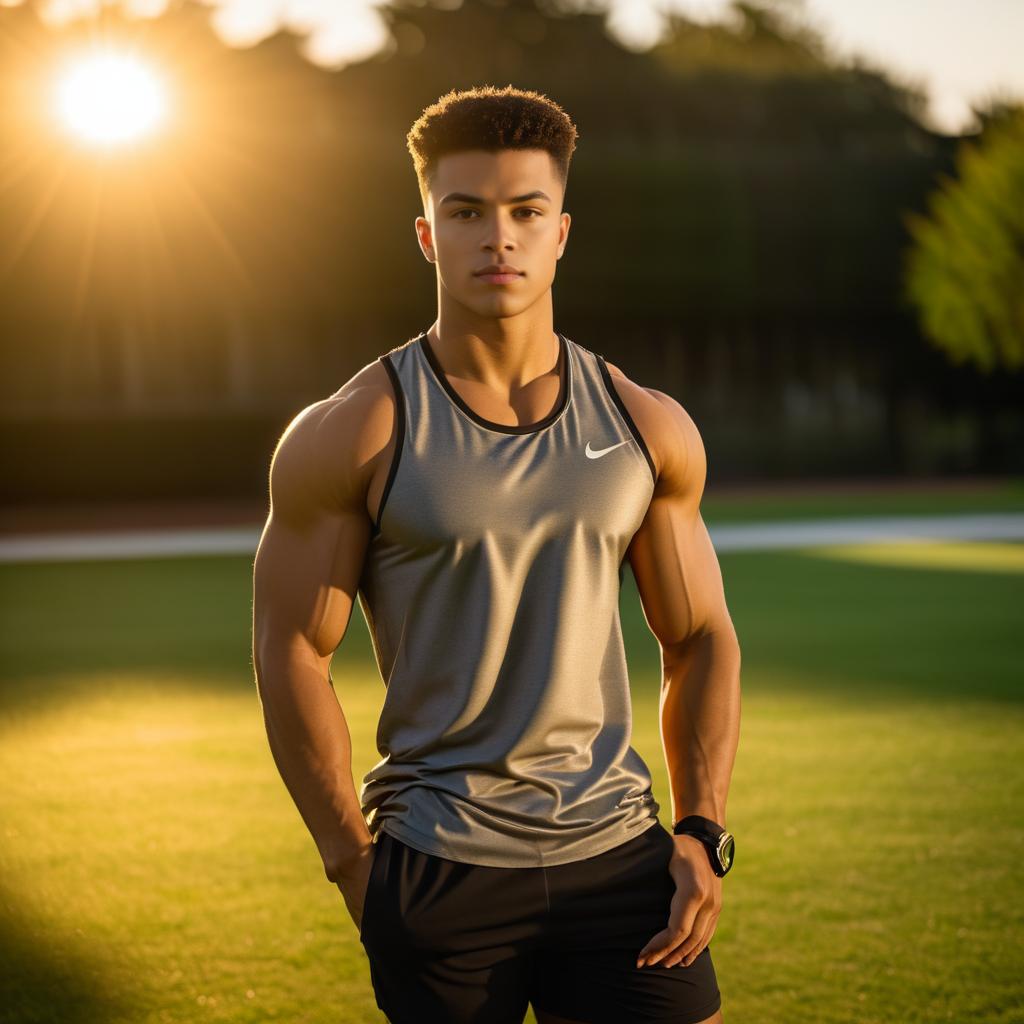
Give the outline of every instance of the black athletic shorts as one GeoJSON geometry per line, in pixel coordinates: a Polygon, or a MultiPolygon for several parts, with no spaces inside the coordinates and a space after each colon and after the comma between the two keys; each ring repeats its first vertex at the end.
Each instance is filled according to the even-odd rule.
{"type": "Polygon", "coordinates": [[[675,885],[668,868],[674,840],[659,821],[636,837],[606,852],[577,862],[545,867],[509,868],[468,864],[421,852],[383,832],[376,843],[359,936],[367,955],[375,998],[390,1024],[522,1024],[528,1005],[571,1020],[598,1024],[695,1024],[714,1014],[721,1002],[709,944],[688,967],[636,966],[637,954],[667,924],[675,885]]]}

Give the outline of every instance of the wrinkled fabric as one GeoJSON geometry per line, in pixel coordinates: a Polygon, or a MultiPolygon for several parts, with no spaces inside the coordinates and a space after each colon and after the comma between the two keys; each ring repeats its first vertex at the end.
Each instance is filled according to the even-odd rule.
{"type": "Polygon", "coordinates": [[[658,813],[648,767],[632,747],[629,681],[619,615],[619,595],[625,551],[645,515],[655,487],[650,457],[634,425],[613,397],[597,355],[561,335],[561,380],[558,402],[534,430],[490,424],[460,405],[424,346],[425,332],[379,358],[389,360],[400,385],[404,416],[401,446],[368,549],[357,594],[386,691],[375,742],[381,759],[364,777],[359,798],[372,836],[383,830],[419,851],[473,864],[509,867],[556,865],[598,855],[645,831],[658,813]]]}

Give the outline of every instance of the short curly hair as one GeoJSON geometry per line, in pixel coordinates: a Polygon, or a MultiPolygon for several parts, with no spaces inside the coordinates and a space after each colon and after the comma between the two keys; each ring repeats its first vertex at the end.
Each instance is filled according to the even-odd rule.
{"type": "Polygon", "coordinates": [[[407,135],[407,147],[412,157],[425,210],[428,190],[439,159],[446,154],[476,149],[494,152],[505,149],[543,149],[553,158],[564,193],[567,183],[570,160],[578,137],[577,129],[563,108],[542,93],[515,88],[511,84],[501,88],[487,85],[461,91],[451,90],[426,108],[412,126],[407,135]]]}

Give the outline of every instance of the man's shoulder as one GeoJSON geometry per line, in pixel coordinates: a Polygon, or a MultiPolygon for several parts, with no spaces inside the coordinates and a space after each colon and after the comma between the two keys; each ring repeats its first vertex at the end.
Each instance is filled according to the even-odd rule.
{"type": "Polygon", "coordinates": [[[379,358],[360,369],[334,393],[303,408],[289,422],[276,445],[272,462],[272,484],[276,474],[279,488],[323,487],[343,500],[364,493],[379,457],[388,448],[394,429],[396,404],[394,390],[387,372],[379,358]]]}
{"type": "Polygon", "coordinates": [[[691,416],[679,401],[665,392],[644,386],[630,379],[620,368],[605,360],[613,385],[645,441],[654,461],[660,489],[670,484],[673,489],[687,487],[686,478],[694,472],[700,473],[704,455],[703,444],[698,429],[691,416]]]}
{"type": "Polygon", "coordinates": [[[394,387],[381,358],[377,358],[363,367],[323,402],[328,403],[325,415],[333,422],[338,422],[340,429],[351,430],[358,427],[361,419],[388,418],[394,416],[395,402],[394,387]]]}

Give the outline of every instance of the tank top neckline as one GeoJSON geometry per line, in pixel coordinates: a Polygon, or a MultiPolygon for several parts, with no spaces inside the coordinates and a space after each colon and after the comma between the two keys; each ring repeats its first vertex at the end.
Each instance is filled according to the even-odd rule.
{"type": "Polygon", "coordinates": [[[427,331],[423,331],[416,340],[433,376],[444,392],[457,408],[476,424],[486,429],[508,434],[525,434],[538,432],[549,426],[560,417],[568,405],[572,391],[571,358],[568,341],[562,333],[556,332],[560,347],[559,392],[553,410],[535,423],[515,425],[497,423],[481,416],[468,405],[448,380],[427,338],[427,331]]]}

